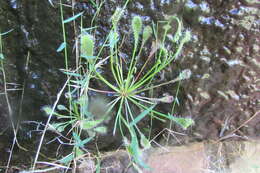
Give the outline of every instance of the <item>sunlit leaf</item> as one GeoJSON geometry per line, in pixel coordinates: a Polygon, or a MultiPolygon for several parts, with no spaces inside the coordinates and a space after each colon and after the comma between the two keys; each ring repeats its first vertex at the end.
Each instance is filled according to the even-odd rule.
{"type": "Polygon", "coordinates": [[[79,13],[63,21],[63,23],[68,23],[76,19],[81,16],[84,12],[80,12],[82,13],[79,13]]]}

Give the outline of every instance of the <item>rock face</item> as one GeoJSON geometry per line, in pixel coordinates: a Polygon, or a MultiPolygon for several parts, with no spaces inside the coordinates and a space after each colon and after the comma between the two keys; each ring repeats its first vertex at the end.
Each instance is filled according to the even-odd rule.
{"type": "MultiPolygon", "coordinates": [[[[184,13],[184,20],[187,21],[187,26],[191,28],[194,34],[193,40],[184,52],[184,58],[180,60],[181,67],[187,67],[191,68],[194,74],[192,80],[186,82],[182,85],[185,93],[184,108],[181,112],[182,115],[188,115],[193,117],[198,124],[193,127],[194,135],[200,138],[218,138],[223,136],[226,132],[239,126],[256,113],[260,108],[259,101],[260,97],[259,90],[259,83],[260,71],[259,64],[260,60],[259,55],[259,30],[260,26],[259,19],[260,14],[259,9],[259,2],[251,3],[244,1],[227,2],[225,1],[205,1],[201,3],[194,3],[189,0],[185,7],[188,12],[189,10],[189,15],[184,13]],[[196,15],[198,10],[203,13],[196,15]]],[[[260,115],[258,115],[245,125],[248,127],[244,127],[237,132],[237,135],[259,136],[260,128],[259,123],[260,119],[260,115]]]]}
{"type": "MultiPolygon", "coordinates": [[[[172,79],[176,74],[175,68],[191,69],[193,74],[191,79],[182,83],[180,89],[179,101],[181,106],[176,111],[176,115],[192,117],[196,123],[189,134],[196,139],[214,139],[225,136],[228,131],[235,129],[260,109],[259,78],[260,74],[259,55],[260,51],[259,44],[259,12],[259,2],[242,0],[232,1],[224,1],[220,0],[214,1],[209,0],[205,1],[189,0],[185,3],[178,3],[172,0],[166,1],[159,1],[155,0],[149,1],[139,0],[130,3],[123,17],[120,32],[129,36],[129,21],[133,15],[141,15],[145,23],[161,20],[167,15],[177,14],[183,18],[185,28],[190,29],[193,35],[192,40],[184,49],[181,57],[169,68],[172,73],[166,72],[166,79],[172,79]]],[[[56,52],[57,47],[62,43],[62,34],[60,18],[60,12],[58,6],[52,7],[47,0],[43,1],[33,0],[29,3],[25,0],[15,1],[0,1],[0,28],[1,32],[13,29],[11,33],[3,37],[5,59],[4,63],[7,76],[7,82],[19,85],[8,85],[9,88],[24,88],[24,93],[22,101],[22,117],[27,120],[44,120],[39,109],[46,104],[52,104],[57,92],[62,85],[65,77],[58,69],[64,68],[64,59],[61,53],[56,52]]],[[[106,2],[95,24],[100,25],[97,35],[97,40],[102,40],[109,27],[108,19],[112,14],[116,6],[123,5],[113,2],[106,2]]],[[[260,136],[260,116],[256,116],[252,121],[248,122],[246,126],[237,131],[237,135],[260,136]]],[[[94,15],[95,9],[91,4],[84,2],[78,2],[75,7],[77,12],[84,11],[86,25],[90,24],[89,18],[94,15]]],[[[15,117],[19,110],[18,106],[21,101],[22,91],[10,91],[10,98],[15,117]]],[[[70,49],[74,44],[74,34],[72,30],[73,25],[66,25],[70,49]]],[[[174,95],[176,91],[171,85],[161,89],[174,95]]],[[[7,112],[6,107],[0,103],[0,119],[4,118],[2,112],[7,112]]],[[[72,16],[70,8],[64,7],[65,18],[72,16]]],[[[127,47],[122,50],[122,55],[127,55],[129,51],[127,47]]],[[[75,59],[69,58],[69,65],[73,66],[75,59]]],[[[73,55],[72,49],[68,54],[73,55]]],[[[0,80],[1,87],[4,80],[0,80]]],[[[161,105],[167,109],[168,105],[161,105]]],[[[182,130],[174,126],[175,130],[182,130]]]]}

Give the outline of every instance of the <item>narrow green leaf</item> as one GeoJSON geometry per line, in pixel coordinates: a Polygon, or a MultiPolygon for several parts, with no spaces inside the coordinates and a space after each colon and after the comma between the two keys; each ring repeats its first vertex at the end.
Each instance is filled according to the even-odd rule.
{"type": "Polygon", "coordinates": [[[66,46],[66,42],[65,42],[61,43],[61,44],[56,51],[59,52],[61,52],[66,46]]]}
{"type": "Polygon", "coordinates": [[[151,112],[152,110],[156,105],[152,105],[152,106],[145,110],[136,117],[129,125],[130,127],[131,125],[131,127],[135,125],[141,120],[148,114],[149,114],[150,110],[151,112]]]}
{"type": "Polygon", "coordinates": [[[65,164],[67,164],[74,159],[74,157],[73,153],[70,153],[70,154],[64,157],[57,162],[59,162],[65,164]]]}
{"type": "Polygon", "coordinates": [[[64,25],[66,23],[68,23],[76,19],[81,16],[84,12],[80,12],[82,13],[79,13],[63,21],[64,25]]]}
{"type": "Polygon", "coordinates": [[[82,77],[80,74],[71,72],[61,71],[65,74],[71,76],[78,77],[82,77]]]}
{"type": "Polygon", "coordinates": [[[10,30],[3,33],[0,33],[1,36],[5,35],[13,31],[15,29],[10,29],[10,30]]]}
{"type": "Polygon", "coordinates": [[[74,145],[78,147],[84,148],[84,145],[91,141],[94,137],[95,136],[92,136],[83,140],[81,140],[77,143],[74,145]]]}
{"type": "Polygon", "coordinates": [[[133,128],[130,128],[131,138],[131,142],[129,146],[128,147],[127,146],[128,150],[133,157],[135,162],[136,163],[146,169],[150,169],[150,167],[146,164],[145,163],[142,158],[142,152],[139,147],[138,140],[138,139],[135,132],[133,128]]]}

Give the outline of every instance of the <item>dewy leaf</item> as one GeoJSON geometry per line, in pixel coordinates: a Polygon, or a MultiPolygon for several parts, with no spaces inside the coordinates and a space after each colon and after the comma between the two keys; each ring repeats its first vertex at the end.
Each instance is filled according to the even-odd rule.
{"type": "Polygon", "coordinates": [[[135,125],[136,124],[146,116],[155,106],[156,105],[152,105],[152,106],[145,110],[136,117],[129,125],[131,127],[135,125]]]}
{"type": "Polygon", "coordinates": [[[66,46],[66,42],[63,42],[56,51],[59,52],[61,52],[66,46]]]}
{"type": "Polygon", "coordinates": [[[81,57],[89,57],[91,59],[90,57],[93,57],[94,51],[94,40],[92,36],[88,34],[85,34],[81,36],[81,57]]]}
{"type": "Polygon", "coordinates": [[[177,123],[179,125],[185,130],[189,127],[195,123],[193,119],[189,118],[186,118],[174,117],[170,115],[168,115],[172,117],[170,118],[177,123]]]}
{"type": "Polygon", "coordinates": [[[80,12],[82,13],[79,13],[63,21],[64,25],[66,23],[68,23],[76,19],[81,16],[84,12],[80,12]]]}
{"type": "Polygon", "coordinates": [[[152,32],[153,32],[151,27],[150,26],[146,26],[144,29],[143,34],[143,44],[147,41],[152,34],[152,32]]]}
{"type": "Polygon", "coordinates": [[[139,37],[140,32],[141,34],[142,28],[142,20],[140,16],[135,16],[132,20],[132,28],[134,35],[135,42],[135,46],[137,46],[138,41],[139,37]]]}

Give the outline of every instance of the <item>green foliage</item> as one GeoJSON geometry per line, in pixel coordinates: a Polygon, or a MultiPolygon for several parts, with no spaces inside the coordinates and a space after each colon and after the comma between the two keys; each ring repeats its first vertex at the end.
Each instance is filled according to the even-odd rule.
{"type": "MultiPolygon", "coordinates": [[[[118,24],[125,8],[117,8],[111,19],[111,31],[110,31],[101,47],[95,48],[94,36],[95,34],[95,28],[82,28],[80,35],[80,64],[74,72],[67,69],[63,71],[69,78],[69,88],[67,93],[69,101],[69,106],[58,105],[55,111],[49,107],[44,107],[45,113],[54,115],[63,122],[51,123],[50,128],[62,132],[69,127],[72,134],[74,145],[74,150],[73,157],[82,155],[84,152],[83,148],[88,143],[98,134],[105,134],[108,130],[104,123],[112,118],[108,116],[115,116],[114,133],[119,129],[122,136],[126,139],[126,133],[131,135],[130,142],[126,142],[126,148],[133,158],[134,162],[139,166],[149,169],[142,158],[142,153],[144,149],[148,149],[151,145],[148,138],[144,135],[139,126],[142,120],[149,117],[157,119],[164,122],[168,120],[175,122],[185,130],[195,122],[190,118],[175,117],[167,113],[160,112],[156,106],[159,103],[165,103],[170,104],[178,99],[171,96],[162,96],[158,98],[149,98],[146,91],[152,90],[161,86],[174,83],[178,81],[189,79],[191,75],[190,69],[182,71],[176,79],[160,84],[155,84],[154,78],[179,56],[184,45],[190,40],[191,36],[190,31],[184,31],[181,20],[175,16],[171,16],[166,20],[152,27],[148,25],[143,28],[143,23],[140,16],[133,17],[131,23],[134,39],[134,43],[133,50],[129,52],[129,60],[123,60],[120,56],[121,43],[118,30],[118,24]],[[88,95],[89,89],[103,93],[113,93],[112,101],[108,105],[103,107],[108,110],[103,112],[101,117],[95,116],[91,110],[92,106],[90,105],[88,95]],[[106,88],[110,88],[110,91],[104,91],[99,88],[88,88],[91,81],[96,80],[103,82],[106,88]],[[142,57],[143,50],[145,45],[149,40],[153,41],[149,57],[142,57]],[[111,76],[108,77],[99,71],[108,60],[107,70],[111,70],[111,76]],[[81,131],[87,132],[88,136],[86,139],[81,139],[81,131]],[[140,58],[146,60],[142,67],[138,66],[140,58]],[[175,33],[172,34],[173,24],[177,24],[174,29],[175,33]],[[162,33],[158,33],[161,28],[164,28],[162,33]],[[114,114],[111,113],[112,109],[116,110],[114,114]],[[71,97],[76,94],[76,99],[71,97]],[[94,56],[94,50],[97,51],[94,56]],[[168,46],[172,46],[171,50],[168,46]],[[109,51],[109,56],[106,55],[109,51]],[[146,67],[149,63],[149,68],[146,67]]],[[[61,22],[68,23],[75,20],[84,13],[80,13],[61,22]]],[[[57,50],[57,52],[63,51],[66,52],[66,38],[57,50]]],[[[71,155],[69,155],[59,161],[65,163],[71,161],[71,155]]]]}

